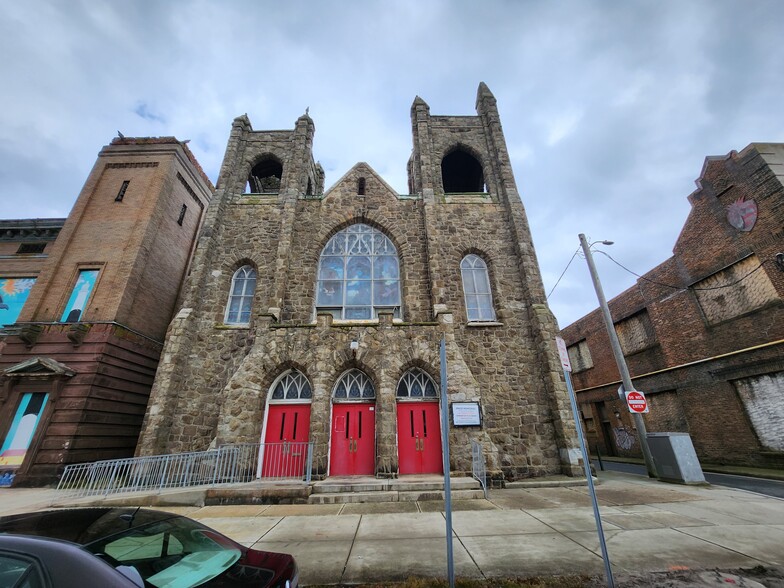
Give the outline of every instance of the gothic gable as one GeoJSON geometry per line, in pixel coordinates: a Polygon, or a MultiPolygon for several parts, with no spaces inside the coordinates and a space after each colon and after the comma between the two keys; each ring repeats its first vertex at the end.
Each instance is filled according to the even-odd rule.
{"type": "Polygon", "coordinates": [[[325,192],[324,197],[326,199],[332,196],[341,196],[348,197],[357,196],[369,198],[398,198],[398,193],[370,166],[363,161],[356,164],[331,187],[325,192]]]}

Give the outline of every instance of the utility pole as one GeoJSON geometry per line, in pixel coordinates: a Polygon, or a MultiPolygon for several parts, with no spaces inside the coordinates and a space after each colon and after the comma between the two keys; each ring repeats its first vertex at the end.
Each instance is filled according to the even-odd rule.
{"type": "MultiPolygon", "coordinates": [[[[630,391],[634,389],[631,379],[609,309],[592,256],[590,245],[587,241],[584,234],[579,234],[580,241],[589,269],[608,333],[612,351],[620,373],[624,391],[630,391]]],[[[647,441],[647,430],[642,415],[637,413],[632,413],[633,418],[648,474],[652,478],[658,478],[653,459],[647,441]]],[[[606,241],[602,244],[613,244],[606,241]]]]}

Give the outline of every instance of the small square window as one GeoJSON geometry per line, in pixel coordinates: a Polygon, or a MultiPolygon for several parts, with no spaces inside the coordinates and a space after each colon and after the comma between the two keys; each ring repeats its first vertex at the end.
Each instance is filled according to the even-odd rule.
{"type": "Polygon", "coordinates": [[[40,254],[43,253],[47,243],[21,243],[16,253],[20,255],[40,254]]]}

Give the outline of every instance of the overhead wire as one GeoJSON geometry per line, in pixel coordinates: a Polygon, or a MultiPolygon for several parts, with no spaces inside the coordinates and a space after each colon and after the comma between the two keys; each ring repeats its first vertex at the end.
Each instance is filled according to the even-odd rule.
{"type": "MultiPolygon", "coordinates": [[[[721,289],[731,287],[736,285],[743,281],[763,267],[767,263],[772,260],[765,260],[760,262],[758,266],[751,270],[741,277],[733,282],[717,286],[706,287],[684,286],[676,286],[648,278],[631,270],[616,260],[609,254],[602,250],[596,249],[595,253],[601,253],[625,271],[644,281],[657,285],[679,291],[690,289],[696,291],[708,291],[721,289]]],[[[581,250],[579,246],[572,256],[556,282],[546,297],[548,300],[569,268],[574,259],[581,250]]]]}
{"type": "Polygon", "coordinates": [[[548,294],[547,293],[546,299],[548,299],[558,285],[561,280],[570,266],[572,262],[582,247],[578,247],[567,264],[563,271],[554,285],[548,294]]]}

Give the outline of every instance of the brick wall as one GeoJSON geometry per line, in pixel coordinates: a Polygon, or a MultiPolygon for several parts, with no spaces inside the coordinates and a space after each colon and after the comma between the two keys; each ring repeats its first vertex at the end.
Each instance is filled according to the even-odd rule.
{"type": "MultiPolygon", "coordinates": [[[[766,450],[774,446],[779,451],[783,435],[776,427],[784,401],[784,391],[777,375],[784,367],[781,341],[784,337],[784,274],[774,263],[776,253],[784,250],[784,194],[779,170],[784,162],[784,145],[752,144],[741,152],[722,157],[707,158],[695,192],[689,196],[692,209],[676,243],[672,257],[647,273],[635,286],[610,301],[609,305],[622,341],[626,339],[626,358],[635,386],[650,395],[651,413],[644,417],[649,431],[673,430],[690,432],[699,457],[709,461],[772,466],[777,458],[766,450]],[[752,201],[758,206],[756,224],[746,231],[733,226],[728,218],[729,207],[740,200],[752,201]],[[773,409],[767,416],[753,399],[758,386],[767,389],[773,409]],[[655,345],[641,351],[634,333],[654,337],[655,345]],[[646,313],[649,320],[643,327],[629,323],[646,313]],[[760,431],[766,432],[762,443],[760,431]]],[[[596,415],[598,403],[618,404],[614,396],[620,380],[602,319],[598,309],[563,329],[563,337],[569,346],[585,339],[594,366],[572,376],[583,411],[596,415]]],[[[599,430],[590,441],[604,443],[599,430]]]]}

